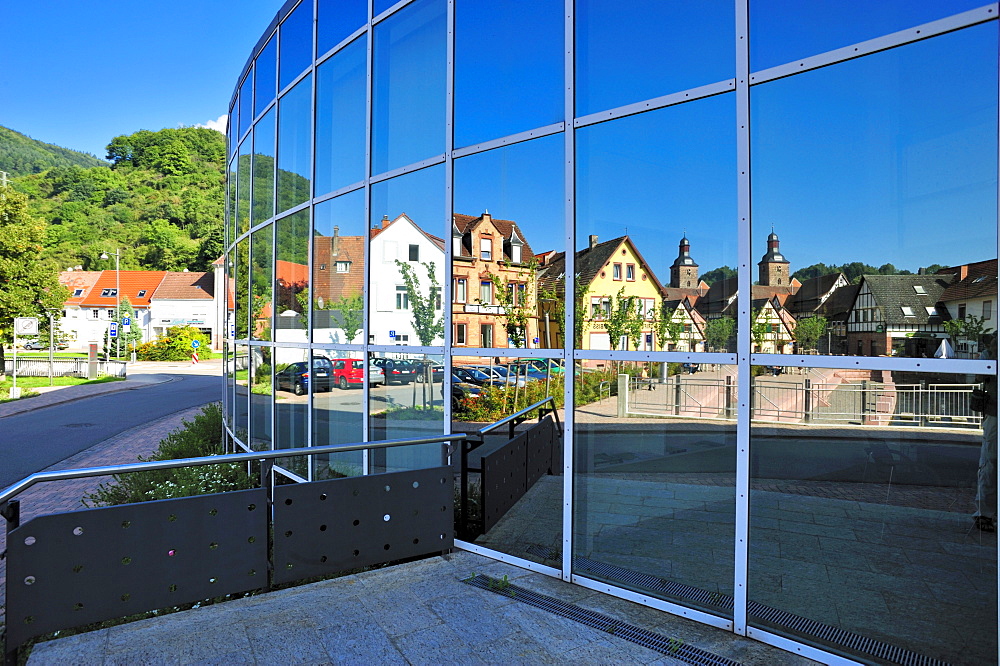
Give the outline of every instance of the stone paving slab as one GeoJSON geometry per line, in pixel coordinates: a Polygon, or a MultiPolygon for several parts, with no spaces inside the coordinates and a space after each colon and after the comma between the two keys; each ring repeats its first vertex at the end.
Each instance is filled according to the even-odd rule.
{"type": "Polygon", "coordinates": [[[612,663],[677,665],[685,662],[499,594],[465,585],[462,580],[478,573],[507,577],[521,587],[564,600],[746,664],[780,666],[816,663],[739,636],[467,552],[461,552],[176,613],[35,644],[27,662],[29,666],[76,663],[133,664],[279,664],[302,663],[327,664],[605,664],[612,663]]]}

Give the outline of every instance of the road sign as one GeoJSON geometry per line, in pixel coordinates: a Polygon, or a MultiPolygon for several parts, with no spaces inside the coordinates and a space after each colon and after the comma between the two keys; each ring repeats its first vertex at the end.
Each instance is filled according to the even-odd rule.
{"type": "Polygon", "coordinates": [[[538,337],[534,337],[536,338],[533,338],[533,344],[539,344],[540,340],[538,337]]]}
{"type": "Polygon", "coordinates": [[[197,349],[200,345],[200,341],[196,340],[192,340],[191,343],[192,348],[197,349]]]}
{"type": "Polygon", "coordinates": [[[132,326],[131,325],[131,318],[127,316],[122,318],[122,325],[128,327],[132,326]]]}
{"type": "Polygon", "coordinates": [[[395,339],[396,335],[396,333],[394,330],[390,330],[389,333],[389,337],[393,339],[395,339]]]}
{"type": "Polygon", "coordinates": [[[117,322],[111,322],[109,328],[109,338],[118,338],[118,326],[117,322]]]}
{"type": "Polygon", "coordinates": [[[38,335],[38,317],[18,317],[14,319],[15,333],[19,336],[38,335]]]}

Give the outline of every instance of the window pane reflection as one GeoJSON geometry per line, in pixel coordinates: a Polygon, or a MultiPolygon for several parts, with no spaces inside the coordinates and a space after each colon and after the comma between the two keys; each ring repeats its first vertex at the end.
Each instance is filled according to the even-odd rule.
{"type": "MultiPolygon", "coordinates": [[[[443,384],[426,381],[427,375],[425,369],[442,365],[443,356],[409,353],[402,349],[399,353],[374,353],[369,356],[368,378],[372,386],[369,396],[369,441],[437,436],[444,433],[443,384]]],[[[373,472],[394,471],[442,465],[443,448],[441,444],[419,445],[376,450],[371,451],[373,472]]]]}
{"type": "MultiPolygon", "coordinates": [[[[313,357],[324,357],[328,363],[319,362],[324,366],[329,365],[328,385],[321,387],[318,383],[312,397],[313,419],[313,446],[345,445],[364,442],[363,432],[364,404],[362,392],[365,366],[363,353],[316,349],[313,357]]],[[[345,476],[356,476],[363,473],[363,455],[361,451],[314,456],[314,479],[338,478],[345,476]]]]}
{"type": "Polygon", "coordinates": [[[275,328],[273,340],[277,342],[308,342],[307,327],[309,288],[308,246],[309,236],[309,210],[304,210],[276,221],[275,311],[275,328]]]}
{"type": "Polygon", "coordinates": [[[444,0],[417,0],[375,27],[373,102],[373,148],[372,173],[381,173],[443,153],[445,148],[446,14],[444,0]]]}
{"type": "MultiPolygon", "coordinates": [[[[577,316],[576,347],[583,349],[615,350],[690,351],[724,350],[735,347],[733,335],[736,313],[736,262],[735,97],[726,94],[584,128],[577,134],[577,316]]],[[[563,288],[564,259],[556,257],[548,272],[555,276],[560,294],[563,288]]]]}
{"type": "Polygon", "coordinates": [[[255,94],[254,117],[259,116],[275,98],[276,94],[277,62],[277,38],[272,36],[255,60],[254,74],[255,78],[255,94]]]}
{"type": "Polygon", "coordinates": [[[364,190],[359,190],[315,205],[314,211],[312,301],[313,315],[313,342],[341,344],[363,344],[365,247],[364,190]]]}
{"type": "Polygon", "coordinates": [[[251,339],[271,340],[271,324],[274,308],[272,292],[273,274],[273,256],[272,225],[268,224],[252,233],[250,288],[249,307],[250,311],[251,339]]]}
{"type": "Polygon", "coordinates": [[[273,107],[257,124],[254,131],[253,200],[253,212],[251,224],[255,224],[265,221],[274,215],[275,123],[275,111],[273,107]]]}
{"type": "Polygon", "coordinates": [[[461,3],[456,7],[455,145],[461,147],[557,122],[563,118],[563,2],[548,0],[525,3],[496,3],[474,0],[461,3]],[[483,48],[483,34],[488,34],[495,44],[504,44],[504,48],[483,48]],[[539,40],[539,34],[547,36],[539,40]],[[525,105],[525,99],[533,100],[525,105]]]}
{"type": "Polygon", "coordinates": [[[574,572],[663,599],[676,601],[718,615],[732,617],[736,450],[735,413],[735,366],[701,365],[694,374],[675,363],[639,363],[585,360],[577,370],[575,391],[574,572]]]}
{"type": "Polygon", "coordinates": [[[367,19],[367,0],[319,0],[317,14],[317,55],[322,56],[327,52],[364,25],[367,19]]]}
{"type": "Polygon", "coordinates": [[[237,184],[236,231],[241,234],[249,230],[250,225],[251,194],[253,185],[252,180],[252,152],[253,140],[252,135],[246,138],[240,146],[237,161],[237,167],[238,173],[237,184]]]}
{"type": "Polygon", "coordinates": [[[707,2],[665,2],[650,0],[630,3],[628,11],[622,11],[621,4],[607,0],[576,0],[576,91],[578,116],[733,78],[735,74],[735,27],[734,4],[723,0],[707,2]]]}
{"type": "Polygon", "coordinates": [[[444,242],[441,236],[444,217],[444,168],[436,166],[373,185],[371,189],[371,205],[372,225],[370,246],[369,319],[370,325],[369,340],[372,344],[414,346],[443,345],[444,319],[443,289],[445,270],[444,242]]]}
{"type": "Polygon", "coordinates": [[[249,444],[252,451],[272,450],[273,401],[272,352],[271,347],[250,346],[249,351],[249,367],[250,439],[249,444]]]}
{"type": "MultiPolygon", "coordinates": [[[[871,656],[857,651],[862,641],[830,642],[819,637],[826,625],[949,663],[990,663],[997,650],[997,556],[995,536],[973,528],[979,462],[984,440],[982,415],[970,409],[971,393],[979,377],[901,372],[848,372],[819,368],[791,369],[776,376],[768,369],[754,367],[754,419],[760,423],[752,429],[749,583],[751,624],[869,660],[871,656]],[[801,632],[801,617],[821,624],[813,631],[801,632]],[[768,608],[779,608],[785,613],[767,615],[768,608]]],[[[989,514],[996,512],[996,468],[983,479],[994,488],[989,514]]],[[[986,438],[996,455],[995,416],[986,438]]]]}
{"type": "Polygon", "coordinates": [[[294,80],[311,62],[313,55],[313,0],[303,0],[282,23],[280,29],[280,79],[279,88],[282,89],[294,80]]]}
{"type": "Polygon", "coordinates": [[[239,136],[242,137],[246,131],[250,128],[254,115],[253,111],[254,107],[253,102],[253,72],[251,68],[240,88],[238,105],[239,109],[239,136]]]}
{"type": "Polygon", "coordinates": [[[997,212],[996,27],[984,24],[857,60],[756,86],[751,91],[753,126],[753,259],[760,258],[754,297],[755,314],[770,303],[786,322],[785,343],[796,342],[799,350],[877,356],[934,357],[945,341],[947,356],[973,356],[981,322],[996,322],[996,280],[997,212]],[[949,333],[950,321],[964,319],[971,329],[949,333]]]}
{"type": "Polygon", "coordinates": [[[556,310],[555,277],[546,273],[547,264],[564,251],[563,172],[563,135],[554,135],[459,159],[455,164],[455,213],[450,235],[453,260],[450,276],[452,283],[452,342],[453,346],[512,348],[553,348],[560,345],[561,316],[556,310]],[[540,314],[539,305],[547,309],[540,314]]]}
{"type": "MultiPolygon", "coordinates": [[[[308,390],[319,391],[325,389],[322,374],[326,368],[323,359],[315,359],[311,365],[307,362],[309,349],[283,348],[279,346],[274,348],[275,367],[274,374],[274,449],[297,448],[308,446],[307,420],[308,390]]],[[[279,459],[277,464],[303,478],[308,478],[308,458],[302,456],[284,459],[279,459]]]]}
{"type": "Polygon", "coordinates": [[[870,3],[863,0],[853,0],[817,5],[813,3],[791,3],[780,0],[754,0],[750,5],[750,59],[752,71],[761,70],[878,37],[983,6],[981,0],[950,0],[946,2],[914,2],[910,0],[883,0],[877,3],[870,3]]]}
{"type": "Polygon", "coordinates": [[[280,114],[278,144],[278,212],[284,211],[309,199],[311,178],[311,120],[312,90],[311,77],[306,77],[280,99],[279,104],[280,114]]]}
{"type": "Polygon", "coordinates": [[[316,145],[316,193],[322,194],[362,180],[365,174],[365,136],[367,39],[363,37],[353,42],[319,67],[317,74],[316,145]]]}

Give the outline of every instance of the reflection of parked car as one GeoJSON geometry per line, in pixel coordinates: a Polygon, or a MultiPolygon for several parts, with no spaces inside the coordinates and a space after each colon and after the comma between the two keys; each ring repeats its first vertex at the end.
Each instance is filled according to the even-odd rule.
{"type": "Polygon", "coordinates": [[[503,385],[522,387],[526,385],[526,380],[522,377],[516,378],[508,373],[506,369],[501,366],[478,366],[471,367],[489,375],[503,385]]]}
{"type": "Polygon", "coordinates": [[[429,361],[417,361],[412,363],[416,373],[415,382],[421,382],[425,381],[429,367],[431,373],[432,381],[436,383],[443,381],[444,371],[444,366],[440,364],[429,361]]]}
{"type": "Polygon", "coordinates": [[[275,374],[275,382],[278,390],[287,390],[292,392],[296,395],[303,395],[307,392],[311,378],[315,387],[313,391],[329,391],[331,386],[331,365],[329,360],[324,357],[317,357],[312,358],[313,367],[311,374],[305,361],[292,363],[275,374]]]}
{"type": "MultiPolygon", "coordinates": [[[[350,386],[361,386],[364,382],[364,361],[359,359],[343,358],[331,359],[332,367],[332,375],[331,382],[341,389],[346,389],[350,386]]],[[[383,370],[374,364],[369,366],[369,384],[373,386],[386,382],[383,370]]]]}
{"type": "Polygon", "coordinates": [[[396,382],[406,385],[415,379],[416,373],[414,366],[409,361],[397,359],[381,358],[374,358],[371,362],[383,370],[387,385],[396,382]]]}
{"type": "Polygon", "coordinates": [[[463,411],[466,407],[464,401],[479,398],[481,387],[467,382],[463,382],[457,375],[453,374],[451,393],[452,411],[457,413],[463,411]]]}
{"type": "MultiPolygon", "coordinates": [[[[48,342],[40,339],[36,340],[27,341],[22,347],[26,350],[44,350],[49,348],[48,342]]],[[[61,340],[55,342],[55,347],[57,350],[68,349],[68,343],[61,340]]]]}
{"type": "Polygon", "coordinates": [[[479,369],[470,367],[460,366],[453,367],[453,374],[461,381],[480,386],[503,386],[504,382],[502,380],[495,378],[479,369]]]}

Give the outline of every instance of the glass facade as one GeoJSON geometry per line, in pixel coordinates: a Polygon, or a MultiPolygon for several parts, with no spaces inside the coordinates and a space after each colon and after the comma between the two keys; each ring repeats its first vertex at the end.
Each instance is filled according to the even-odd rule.
{"type": "MultiPolygon", "coordinates": [[[[284,4],[236,83],[230,110],[227,260],[230,300],[225,391],[227,428],[236,448],[276,450],[473,432],[543,400],[554,412],[491,431],[450,459],[460,480],[456,508],[460,546],[825,661],[839,657],[866,663],[997,663],[996,436],[998,11],[968,2],[784,3],[763,0],[686,3],[640,2],[629,13],[607,0],[538,1],[516,11],[484,0],[306,1],[284,4]],[[498,505],[496,473],[527,473],[498,505]]],[[[446,453],[439,444],[278,459],[276,470],[293,482],[439,465],[446,453]]]]}

